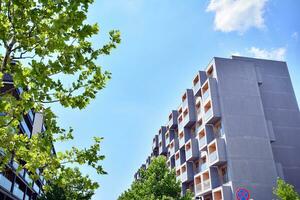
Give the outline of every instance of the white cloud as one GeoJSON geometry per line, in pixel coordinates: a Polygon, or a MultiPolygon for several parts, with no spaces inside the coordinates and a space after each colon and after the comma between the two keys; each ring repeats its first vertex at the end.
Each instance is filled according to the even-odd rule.
{"type": "Polygon", "coordinates": [[[291,36],[291,37],[297,41],[299,36],[298,32],[293,32],[291,36]]]}
{"type": "Polygon", "coordinates": [[[210,0],[209,4],[206,11],[211,12],[215,12],[215,20],[214,18],[215,29],[225,32],[237,31],[241,33],[245,32],[247,30],[252,27],[261,28],[265,27],[263,15],[264,13],[266,2],[269,0],[210,0]]]}
{"type": "Polygon", "coordinates": [[[258,58],[268,59],[279,60],[284,60],[285,58],[286,50],[287,49],[283,47],[269,50],[257,48],[258,47],[250,47],[252,48],[248,49],[248,53],[252,56],[258,58]]]}

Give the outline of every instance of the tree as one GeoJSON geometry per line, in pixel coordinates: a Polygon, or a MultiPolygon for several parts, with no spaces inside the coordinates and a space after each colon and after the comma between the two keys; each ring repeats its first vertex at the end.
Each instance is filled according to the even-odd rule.
{"type": "Polygon", "coordinates": [[[133,182],[130,189],[129,189],[119,196],[118,200],[148,200],[192,200],[191,193],[188,192],[185,196],[181,197],[181,190],[180,183],[176,179],[175,171],[169,170],[166,164],[166,158],[162,156],[153,159],[149,166],[146,170],[142,169],[140,170],[141,178],[133,182]]]}
{"type": "Polygon", "coordinates": [[[274,189],[273,192],[280,200],[300,200],[300,195],[295,191],[294,186],[291,185],[287,183],[283,180],[279,178],[278,177],[277,184],[277,188],[274,189]]]}
{"type": "MultiPolygon", "coordinates": [[[[13,156],[16,161],[21,161],[19,169],[26,168],[31,172],[33,178],[37,178],[36,169],[41,169],[46,180],[50,180],[53,184],[63,188],[68,184],[70,173],[65,173],[71,168],[65,167],[69,164],[87,165],[95,169],[99,175],[105,173],[99,161],[103,160],[104,156],[100,154],[100,143],[103,138],[95,137],[94,142],[89,148],[81,149],[74,147],[64,152],[59,152],[53,157],[52,148],[54,143],[67,141],[73,139],[72,128],[66,130],[58,126],[57,117],[51,110],[52,103],[58,103],[64,107],[83,109],[94,99],[98,91],[104,88],[111,75],[108,71],[103,71],[100,65],[95,62],[101,55],[109,55],[120,41],[120,32],[115,30],[109,32],[109,41],[100,48],[94,48],[91,41],[91,37],[99,33],[99,28],[97,24],[90,24],[86,23],[88,9],[93,0],[11,0],[0,0],[0,90],[0,146],[4,154],[0,159],[0,165],[2,169],[13,156]],[[33,135],[30,139],[24,134],[20,134],[19,123],[30,109],[43,114],[46,130],[42,133],[33,135]],[[9,88],[3,80],[3,76],[12,76],[14,86],[9,88]],[[16,95],[16,88],[22,88],[22,94],[16,95]]],[[[87,177],[80,176],[83,181],[87,177]]],[[[95,188],[93,183],[90,188],[95,188]]]]}
{"type": "Polygon", "coordinates": [[[62,186],[59,185],[55,183],[56,182],[52,183],[50,182],[48,186],[47,184],[48,189],[40,199],[38,200],[87,200],[91,199],[94,194],[94,190],[98,187],[97,183],[93,183],[89,178],[88,176],[82,176],[82,175],[78,168],[69,168],[64,171],[69,174],[66,176],[71,178],[63,181],[67,181],[67,183],[62,186]]]}

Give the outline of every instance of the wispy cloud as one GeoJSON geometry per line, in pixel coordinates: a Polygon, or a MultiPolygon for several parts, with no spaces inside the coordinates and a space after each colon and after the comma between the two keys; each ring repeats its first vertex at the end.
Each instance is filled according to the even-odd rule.
{"type": "Polygon", "coordinates": [[[250,54],[257,58],[271,59],[278,60],[284,60],[285,58],[286,52],[286,48],[283,47],[269,50],[257,48],[258,47],[251,47],[248,51],[250,54]]]}
{"type": "Polygon", "coordinates": [[[231,55],[238,56],[246,56],[258,58],[276,60],[281,60],[279,61],[285,60],[286,52],[287,51],[286,48],[282,47],[278,48],[273,48],[268,50],[255,47],[251,47],[251,48],[245,50],[243,53],[239,52],[235,52],[231,53],[231,55]]]}
{"type": "Polygon", "coordinates": [[[298,32],[293,32],[291,36],[294,40],[298,41],[299,36],[298,32]]]}
{"type": "Polygon", "coordinates": [[[207,12],[215,12],[215,17],[214,21],[215,29],[224,32],[238,31],[238,32],[242,33],[252,27],[261,28],[265,27],[263,14],[264,14],[265,7],[267,0],[211,0],[207,8],[207,12]]]}

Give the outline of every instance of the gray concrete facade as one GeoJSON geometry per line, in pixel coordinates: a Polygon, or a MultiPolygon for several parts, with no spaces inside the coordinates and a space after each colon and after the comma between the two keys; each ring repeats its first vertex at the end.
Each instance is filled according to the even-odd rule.
{"type": "MultiPolygon", "coordinates": [[[[293,184],[298,192],[300,192],[300,113],[288,70],[286,62],[233,56],[231,59],[215,57],[203,71],[199,71],[193,81],[193,88],[186,90],[182,96],[182,101],[177,111],[172,111],[166,126],[166,135],[173,135],[167,142],[161,141],[161,143],[166,144],[167,162],[170,168],[175,170],[177,178],[181,182],[183,195],[188,188],[195,194],[195,198],[205,200],[227,200],[236,199],[236,191],[240,188],[244,188],[250,192],[250,199],[259,200],[270,200],[274,198],[272,191],[276,184],[277,176],[285,179],[288,183],[293,184]]],[[[152,157],[159,154],[155,152],[151,152],[152,157]]],[[[147,159],[148,164],[152,161],[147,159]]]]}

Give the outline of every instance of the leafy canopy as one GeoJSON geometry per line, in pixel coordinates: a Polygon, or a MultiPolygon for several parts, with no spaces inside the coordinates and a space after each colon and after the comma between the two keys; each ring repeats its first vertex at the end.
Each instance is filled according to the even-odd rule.
{"type": "MultiPolygon", "coordinates": [[[[98,91],[104,88],[107,81],[112,75],[107,71],[103,71],[100,65],[95,62],[101,55],[109,55],[120,41],[120,32],[115,30],[109,32],[109,41],[100,48],[94,48],[91,41],[91,37],[99,33],[99,28],[97,24],[90,24],[86,23],[88,9],[94,0],[0,0],[0,86],[1,90],[0,97],[0,146],[6,154],[0,158],[0,166],[3,167],[13,155],[15,160],[22,161],[20,168],[24,167],[30,171],[33,177],[37,178],[36,169],[41,169],[46,180],[50,180],[61,187],[65,187],[72,173],[76,177],[77,170],[67,167],[68,164],[88,165],[96,169],[97,173],[102,174],[106,173],[98,161],[104,160],[104,156],[99,154],[101,138],[95,137],[94,142],[89,148],[79,149],[75,147],[65,152],[60,152],[54,157],[51,152],[53,143],[62,142],[73,139],[72,128],[66,130],[57,126],[57,117],[51,110],[51,103],[58,103],[64,107],[83,109],[94,99],[98,91]],[[19,134],[19,123],[23,117],[30,109],[43,114],[46,131],[41,134],[34,134],[30,140],[26,135],[19,134]],[[5,83],[3,77],[9,74],[13,79],[13,88],[5,83]],[[19,98],[16,94],[16,88],[24,89],[19,98]],[[74,82],[63,82],[68,79],[74,82]]],[[[85,177],[80,176],[83,182],[88,182],[85,177]]],[[[87,187],[94,188],[95,185],[87,187]]]]}
{"type": "Polygon", "coordinates": [[[291,185],[287,183],[283,180],[279,178],[277,181],[277,188],[274,189],[273,192],[280,200],[300,200],[300,195],[295,191],[294,186],[291,185]]]}
{"type": "Polygon", "coordinates": [[[151,163],[146,170],[140,168],[140,176],[141,178],[137,180],[132,183],[131,188],[126,191],[119,196],[118,200],[192,200],[192,195],[188,192],[185,196],[181,197],[181,191],[180,182],[176,180],[175,170],[170,171],[166,163],[166,158],[162,156],[156,157],[158,158],[153,158],[151,163]]]}

